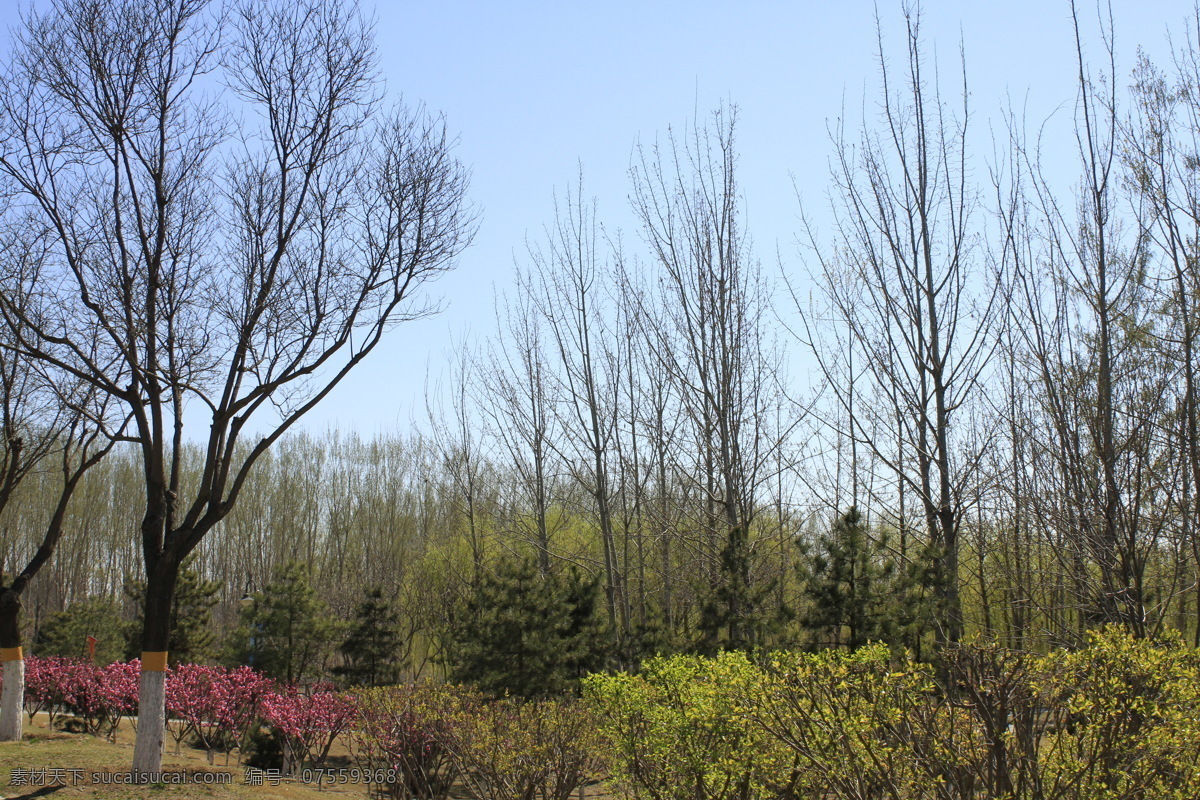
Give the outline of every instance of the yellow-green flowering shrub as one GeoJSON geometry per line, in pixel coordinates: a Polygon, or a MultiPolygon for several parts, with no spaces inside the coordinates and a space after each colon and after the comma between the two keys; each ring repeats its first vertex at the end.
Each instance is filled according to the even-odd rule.
{"type": "Polygon", "coordinates": [[[634,796],[651,800],[853,799],[928,800],[1177,800],[1200,797],[1200,654],[1176,640],[1147,642],[1116,628],[1095,632],[1086,648],[1040,656],[987,645],[964,645],[944,652],[941,670],[897,656],[881,644],[852,652],[778,653],[761,669],[738,653],[712,659],[682,656],[648,662],[640,675],[591,676],[585,686],[613,754],[615,778],[634,796]]]}
{"type": "Polygon", "coordinates": [[[879,644],[848,653],[829,651],[813,654],[777,654],[772,660],[769,679],[755,713],[765,729],[794,755],[797,769],[795,792],[804,797],[893,798],[933,798],[973,792],[976,781],[974,767],[982,754],[982,742],[968,711],[942,698],[928,667],[905,660],[896,664],[888,647],[879,644]]]}
{"type": "Polygon", "coordinates": [[[1038,747],[1039,769],[1038,797],[1107,800],[1119,798],[1162,800],[1200,797],[1200,655],[1177,640],[1154,642],[1136,639],[1122,629],[1113,627],[1091,635],[1089,646],[1078,651],[1054,653],[1042,659],[1034,684],[1043,719],[1038,747]]]}
{"type": "Polygon", "coordinates": [[[640,674],[594,675],[585,680],[585,697],[593,708],[611,752],[613,774],[622,789],[636,797],[654,800],[747,800],[774,795],[769,786],[787,772],[786,754],[755,719],[752,707],[766,676],[742,653],[726,653],[714,658],[681,655],[647,661],[640,674]]]}

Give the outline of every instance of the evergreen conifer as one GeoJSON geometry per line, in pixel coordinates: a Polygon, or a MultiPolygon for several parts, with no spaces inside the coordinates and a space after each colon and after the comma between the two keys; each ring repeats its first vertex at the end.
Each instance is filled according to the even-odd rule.
{"type": "Polygon", "coordinates": [[[447,659],[452,680],[476,685],[487,693],[546,698],[573,689],[580,677],[602,666],[604,657],[602,631],[598,610],[598,582],[573,568],[543,576],[532,559],[504,559],[482,580],[478,589],[457,610],[449,632],[447,659]]]}
{"type": "Polygon", "coordinates": [[[309,566],[293,560],[276,571],[271,582],[264,590],[252,594],[250,603],[242,609],[240,626],[233,632],[229,652],[229,661],[238,664],[247,664],[260,670],[270,677],[290,682],[322,676],[326,662],[339,633],[337,624],[311,584],[309,566]]]}
{"type": "Polygon", "coordinates": [[[366,598],[358,607],[355,621],[339,650],[346,662],[334,670],[348,685],[372,687],[398,683],[403,665],[399,659],[403,644],[399,628],[399,614],[386,598],[382,588],[377,587],[367,592],[366,598]]]}
{"type": "Polygon", "coordinates": [[[907,602],[906,580],[897,572],[895,560],[889,555],[887,537],[871,538],[858,508],[852,507],[835,522],[829,533],[819,537],[814,547],[805,548],[801,566],[802,593],[809,603],[801,617],[802,625],[818,634],[818,645],[844,646],[854,650],[874,640],[897,644],[907,602]]]}

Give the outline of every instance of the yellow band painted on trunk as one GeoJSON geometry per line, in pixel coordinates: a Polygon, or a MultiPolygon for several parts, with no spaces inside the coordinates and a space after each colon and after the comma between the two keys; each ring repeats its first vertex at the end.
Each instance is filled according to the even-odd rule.
{"type": "Polygon", "coordinates": [[[22,648],[19,646],[12,648],[0,648],[0,662],[21,661],[23,660],[23,653],[22,648]]]}
{"type": "Polygon", "coordinates": [[[161,672],[166,671],[168,651],[161,651],[145,652],[141,653],[141,670],[144,672],[161,672]]]}

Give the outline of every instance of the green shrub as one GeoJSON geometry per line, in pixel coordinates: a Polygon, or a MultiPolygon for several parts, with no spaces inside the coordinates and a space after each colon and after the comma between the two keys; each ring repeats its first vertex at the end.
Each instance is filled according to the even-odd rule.
{"type": "Polygon", "coordinates": [[[936,681],[933,669],[878,643],[852,652],[776,653],[762,669],[737,652],[714,658],[683,656],[649,661],[640,675],[591,676],[585,690],[614,757],[614,776],[633,796],[659,800],[753,800],[759,798],[887,798],[909,800],[1152,800],[1200,797],[1200,654],[1177,641],[1140,641],[1119,627],[1094,632],[1086,648],[1041,657],[988,645],[964,645],[944,653],[944,682],[936,681]]]}
{"type": "Polygon", "coordinates": [[[829,651],[813,654],[777,654],[771,661],[768,683],[752,713],[768,734],[789,750],[795,767],[791,789],[807,797],[892,797],[910,799],[956,796],[970,797],[976,782],[976,767],[982,755],[983,742],[967,710],[943,698],[928,667],[906,659],[896,662],[887,646],[879,643],[848,653],[829,651]]]}
{"type": "Polygon", "coordinates": [[[1115,625],[1091,635],[1088,647],[1078,651],[1054,653],[1043,659],[1034,686],[1047,718],[1038,748],[1041,792],[1048,797],[1079,798],[1194,798],[1200,795],[1200,654],[1175,639],[1158,642],[1139,640],[1115,625]]]}
{"type": "Polygon", "coordinates": [[[661,800],[744,800],[769,794],[768,786],[778,782],[780,773],[787,773],[783,750],[752,717],[749,704],[761,688],[765,675],[741,652],[726,652],[714,658],[683,655],[646,661],[640,674],[592,675],[585,682],[585,696],[596,712],[600,729],[613,755],[613,775],[633,796],[661,800]]]}

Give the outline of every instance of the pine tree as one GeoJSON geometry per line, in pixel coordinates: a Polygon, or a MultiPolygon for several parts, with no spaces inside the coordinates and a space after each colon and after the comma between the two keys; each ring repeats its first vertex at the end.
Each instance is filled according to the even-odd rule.
{"type": "Polygon", "coordinates": [[[800,618],[805,627],[826,637],[822,643],[854,649],[873,641],[898,642],[899,625],[905,624],[908,601],[907,581],[897,574],[895,562],[888,554],[886,537],[875,539],[870,536],[856,507],[851,507],[834,525],[830,533],[819,537],[815,547],[806,548],[801,566],[802,591],[809,605],[800,618]]]}
{"type": "Polygon", "coordinates": [[[120,659],[124,646],[124,624],[119,607],[111,600],[97,598],[74,603],[65,610],[51,615],[41,624],[34,641],[34,652],[41,657],[56,656],[85,659],[88,655],[88,636],[96,638],[95,663],[103,665],[120,659]]]}
{"type": "MultiPolygon", "coordinates": [[[[171,606],[171,632],[169,640],[169,656],[172,664],[204,662],[216,657],[215,636],[212,626],[212,611],[218,601],[223,583],[205,579],[194,566],[194,560],[190,558],[185,560],[180,572],[171,606]]],[[[142,639],[145,584],[142,580],[128,580],[124,592],[138,612],[133,622],[127,627],[126,658],[134,658],[142,652],[142,639]]]]}
{"type": "Polygon", "coordinates": [[[241,623],[233,633],[228,652],[228,660],[236,664],[247,664],[260,670],[270,677],[290,682],[322,676],[326,661],[339,632],[337,623],[310,583],[310,567],[294,560],[277,570],[271,583],[263,591],[251,594],[251,602],[241,610],[241,623]]]}
{"type": "Polygon", "coordinates": [[[485,575],[478,589],[456,611],[449,633],[447,660],[452,680],[471,683],[488,692],[529,697],[551,696],[570,690],[582,676],[602,666],[604,657],[602,631],[598,607],[598,581],[584,577],[576,567],[542,576],[533,559],[502,560],[491,574],[485,575]]]}
{"type": "Polygon", "coordinates": [[[751,565],[751,546],[745,531],[735,527],[730,532],[720,556],[720,582],[711,592],[702,607],[698,626],[701,637],[697,648],[710,655],[723,650],[751,650],[780,644],[779,638],[792,615],[792,610],[778,603],[778,583],[774,580],[754,580],[751,565]]]}
{"type": "Polygon", "coordinates": [[[339,650],[346,662],[334,670],[348,685],[373,687],[398,683],[403,665],[399,659],[403,643],[399,628],[399,614],[385,598],[382,588],[376,587],[368,592],[365,600],[359,605],[354,623],[339,650]]]}

